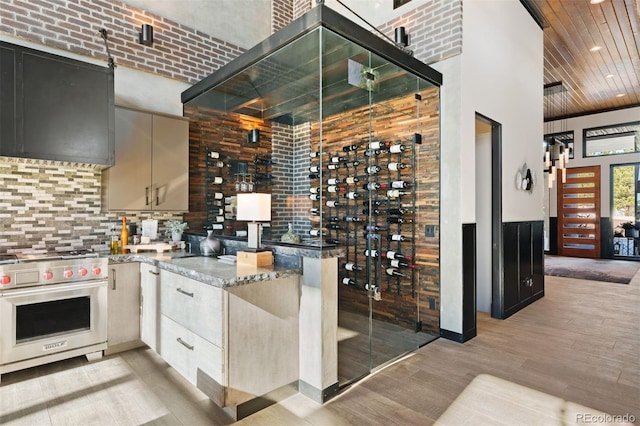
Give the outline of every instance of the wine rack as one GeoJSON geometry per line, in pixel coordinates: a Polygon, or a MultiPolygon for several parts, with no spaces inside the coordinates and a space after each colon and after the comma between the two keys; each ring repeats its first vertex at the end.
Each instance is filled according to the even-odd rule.
{"type": "Polygon", "coordinates": [[[340,283],[374,292],[374,296],[379,295],[379,291],[416,294],[416,279],[414,271],[416,220],[415,167],[415,146],[421,142],[420,134],[416,134],[409,140],[391,142],[378,140],[360,142],[343,146],[342,150],[333,152],[310,152],[311,163],[309,172],[312,207],[311,214],[321,215],[323,228],[311,228],[309,238],[322,239],[323,243],[343,247],[345,255],[339,261],[340,283]]]}
{"type": "Polygon", "coordinates": [[[205,183],[206,187],[205,192],[205,201],[206,205],[205,212],[205,224],[203,228],[221,232],[225,229],[225,222],[229,217],[227,202],[228,199],[222,191],[223,185],[228,178],[228,163],[224,162],[222,157],[217,151],[213,151],[208,147],[206,148],[205,171],[205,183]]]}
{"type": "Polygon", "coordinates": [[[256,154],[254,157],[254,171],[253,175],[254,181],[256,186],[270,186],[272,179],[272,170],[271,166],[274,165],[270,156],[256,154]]]}

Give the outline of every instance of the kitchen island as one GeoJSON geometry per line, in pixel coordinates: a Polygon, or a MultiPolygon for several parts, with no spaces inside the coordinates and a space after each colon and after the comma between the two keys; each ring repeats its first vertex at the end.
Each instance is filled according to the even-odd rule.
{"type": "MultiPolygon", "coordinates": [[[[154,350],[169,364],[235,419],[240,419],[282,398],[297,392],[299,376],[299,350],[300,270],[296,268],[245,268],[224,263],[209,257],[189,257],[180,252],[165,253],[129,254],[110,256],[110,268],[128,265],[139,268],[140,274],[139,333],[141,340],[154,350]]],[[[121,283],[116,289],[128,284],[121,283]]]]}

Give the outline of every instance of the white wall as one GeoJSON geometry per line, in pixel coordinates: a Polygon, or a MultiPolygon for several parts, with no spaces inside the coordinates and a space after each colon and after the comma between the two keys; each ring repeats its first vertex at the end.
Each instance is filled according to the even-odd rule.
{"type": "MultiPolygon", "coordinates": [[[[610,206],[610,166],[615,164],[634,163],[640,162],[640,153],[624,154],[609,156],[583,158],[583,129],[617,124],[636,121],[640,121],[640,107],[637,107],[567,119],[565,123],[558,121],[544,124],[544,132],[549,133],[574,130],[574,159],[570,160],[568,166],[575,167],[601,165],[601,217],[611,217],[610,206]]],[[[557,187],[555,183],[551,190],[547,189],[550,204],[549,213],[552,217],[557,217],[557,187]]]]}
{"type": "MultiPolygon", "coordinates": [[[[476,310],[491,313],[492,289],[492,192],[476,191],[475,209],[476,223],[476,310]]],[[[492,179],[492,149],[491,130],[490,126],[476,120],[476,140],[475,144],[476,152],[476,183],[478,187],[491,187],[492,179]]]]}
{"type": "Polygon", "coordinates": [[[463,4],[463,51],[462,56],[431,65],[445,75],[441,95],[441,175],[441,328],[462,334],[462,288],[461,223],[475,223],[476,191],[490,191],[492,188],[476,188],[475,117],[476,111],[502,124],[503,176],[502,192],[503,221],[543,220],[542,145],[543,125],[543,33],[518,0],[465,0],[463,4]],[[516,174],[525,161],[534,172],[539,182],[532,193],[516,190],[514,182],[516,174]]]}

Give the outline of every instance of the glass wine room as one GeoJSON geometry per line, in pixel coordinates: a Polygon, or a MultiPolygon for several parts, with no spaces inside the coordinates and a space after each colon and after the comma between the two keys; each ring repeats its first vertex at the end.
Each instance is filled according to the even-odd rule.
{"type": "Polygon", "coordinates": [[[241,235],[247,224],[233,220],[234,196],[241,192],[267,192],[272,196],[272,221],[263,236],[263,242],[331,253],[339,258],[335,285],[338,293],[338,383],[348,384],[439,336],[439,270],[440,172],[439,103],[441,75],[397,46],[322,6],[303,16],[183,93],[184,115],[190,118],[190,161],[203,177],[198,187],[191,186],[189,222],[191,228],[206,227],[223,236],[241,235]]]}

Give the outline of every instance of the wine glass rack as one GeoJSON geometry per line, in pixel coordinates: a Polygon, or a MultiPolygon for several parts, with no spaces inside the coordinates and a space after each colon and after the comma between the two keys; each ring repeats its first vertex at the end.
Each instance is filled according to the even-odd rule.
{"type": "Polygon", "coordinates": [[[311,215],[321,215],[323,228],[310,229],[311,238],[323,239],[324,244],[335,245],[344,248],[344,257],[340,259],[339,276],[341,283],[370,291],[375,297],[380,291],[401,293],[409,291],[414,298],[416,294],[416,279],[414,269],[416,224],[415,163],[414,147],[421,142],[420,134],[415,134],[410,141],[388,141],[374,140],[343,146],[341,151],[310,152],[310,197],[312,201],[311,215]]]}

